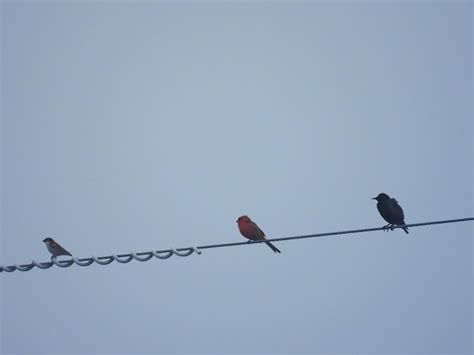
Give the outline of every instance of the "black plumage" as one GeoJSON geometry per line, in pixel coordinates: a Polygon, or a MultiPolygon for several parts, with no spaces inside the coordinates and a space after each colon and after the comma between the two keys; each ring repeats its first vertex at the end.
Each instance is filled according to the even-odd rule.
{"type": "MultiPolygon", "coordinates": [[[[386,193],[381,193],[376,197],[372,199],[377,200],[377,208],[380,214],[389,224],[384,227],[386,229],[393,229],[393,225],[405,225],[403,209],[401,207],[398,203],[396,199],[389,197],[386,193]]],[[[403,230],[408,234],[408,227],[402,227],[403,230]]]]}

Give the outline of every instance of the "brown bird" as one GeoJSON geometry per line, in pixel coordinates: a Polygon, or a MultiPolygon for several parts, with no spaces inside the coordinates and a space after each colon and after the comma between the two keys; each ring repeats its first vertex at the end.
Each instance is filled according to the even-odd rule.
{"type": "MultiPolygon", "coordinates": [[[[257,224],[252,221],[247,215],[243,215],[238,218],[236,222],[237,222],[240,233],[246,238],[250,240],[266,240],[264,232],[259,228],[257,224]]],[[[270,242],[268,240],[266,243],[275,253],[281,253],[281,251],[270,242]]]]}
{"type": "Polygon", "coordinates": [[[61,255],[73,256],[59,244],[51,238],[48,237],[43,240],[49,252],[52,254],[51,259],[52,260],[61,255]]]}

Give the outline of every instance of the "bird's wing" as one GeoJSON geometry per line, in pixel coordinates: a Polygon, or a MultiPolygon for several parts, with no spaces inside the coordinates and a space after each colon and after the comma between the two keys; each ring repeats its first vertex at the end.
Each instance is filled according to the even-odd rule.
{"type": "Polygon", "coordinates": [[[254,226],[256,233],[257,231],[258,237],[258,238],[263,239],[265,238],[265,233],[259,228],[257,224],[252,221],[252,223],[251,221],[253,228],[254,226]]]}
{"type": "Polygon", "coordinates": [[[404,213],[402,207],[399,205],[397,200],[393,198],[392,199],[392,206],[394,215],[396,215],[399,219],[400,217],[400,222],[403,222],[404,220],[404,213]]]}
{"type": "Polygon", "coordinates": [[[71,255],[70,253],[59,244],[58,243],[53,241],[52,244],[54,249],[56,249],[58,253],[60,252],[61,254],[70,255],[71,255]]]}

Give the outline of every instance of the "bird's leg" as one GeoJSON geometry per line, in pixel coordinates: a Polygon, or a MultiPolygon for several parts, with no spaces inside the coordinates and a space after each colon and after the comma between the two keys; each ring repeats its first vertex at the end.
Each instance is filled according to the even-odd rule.
{"type": "Polygon", "coordinates": [[[389,228],[390,228],[390,229],[392,232],[395,228],[394,229],[395,225],[393,224],[391,224],[389,228]]]}
{"type": "Polygon", "coordinates": [[[387,231],[391,228],[391,224],[390,223],[386,225],[381,228],[385,231],[387,231]]]}
{"type": "Polygon", "coordinates": [[[53,261],[53,263],[56,258],[53,254],[51,257],[51,261],[53,261]]]}
{"type": "Polygon", "coordinates": [[[253,242],[252,240],[248,240],[247,244],[249,244],[253,242]]]}

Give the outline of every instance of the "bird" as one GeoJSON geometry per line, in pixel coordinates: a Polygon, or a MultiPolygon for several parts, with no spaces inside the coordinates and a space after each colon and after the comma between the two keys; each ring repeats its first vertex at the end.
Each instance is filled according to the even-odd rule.
{"type": "MultiPolygon", "coordinates": [[[[238,218],[236,222],[238,226],[240,233],[251,242],[253,240],[266,240],[264,232],[259,228],[257,224],[252,221],[247,215],[243,215],[238,218]]],[[[281,251],[269,241],[264,242],[276,253],[281,253],[281,251]]]]}
{"type": "Polygon", "coordinates": [[[51,259],[52,260],[61,255],[73,256],[70,253],[59,244],[51,238],[47,236],[43,241],[46,245],[48,251],[52,254],[51,259]]]}
{"type": "MultiPolygon", "coordinates": [[[[405,225],[403,209],[401,207],[398,203],[396,199],[390,197],[384,193],[380,193],[377,197],[371,198],[377,201],[377,208],[380,214],[389,224],[383,227],[386,230],[390,229],[393,230],[393,225],[405,225]]],[[[403,230],[408,234],[408,227],[402,227],[403,230]]]]}

